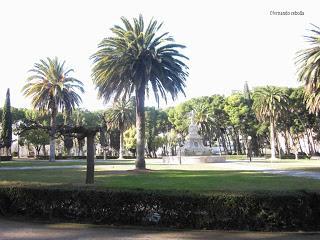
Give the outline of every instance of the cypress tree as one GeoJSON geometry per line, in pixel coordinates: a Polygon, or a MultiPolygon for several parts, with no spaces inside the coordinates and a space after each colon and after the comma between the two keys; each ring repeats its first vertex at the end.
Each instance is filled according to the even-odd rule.
{"type": "Polygon", "coordinates": [[[247,100],[251,99],[250,92],[249,88],[248,83],[249,82],[245,81],[243,94],[244,94],[245,99],[247,100]]]}
{"type": "Polygon", "coordinates": [[[1,139],[5,148],[6,148],[6,154],[8,157],[9,153],[10,148],[11,150],[12,138],[12,116],[11,112],[10,93],[10,89],[8,88],[7,90],[5,103],[4,106],[2,114],[2,126],[1,139]]]}

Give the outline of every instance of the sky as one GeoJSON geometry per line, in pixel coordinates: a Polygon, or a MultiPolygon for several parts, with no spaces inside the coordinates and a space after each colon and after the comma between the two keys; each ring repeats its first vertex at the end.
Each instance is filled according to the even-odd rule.
{"type": "MultiPolygon", "coordinates": [[[[191,59],[186,63],[189,67],[189,76],[186,83],[186,98],[182,94],[175,102],[169,101],[166,105],[162,100],[160,107],[172,106],[194,97],[217,94],[229,95],[234,90],[242,90],[244,83],[248,82],[250,88],[266,85],[286,86],[293,87],[298,86],[294,61],[295,53],[308,46],[303,36],[308,34],[310,23],[320,26],[319,8],[320,2],[315,0],[296,1],[264,0],[222,0],[218,1],[204,0],[163,0],[159,1],[145,0],[122,0],[116,1],[94,0],[0,0],[0,105],[4,104],[6,89],[10,88],[12,106],[31,108],[30,101],[22,95],[21,90],[29,74],[28,72],[39,59],[56,56],[61,60],[65,60],[68,67],[74,69],[72,76],[82,81],[85,85],[86,94],[82,95],[83,103],[81,107],[91,110],[103,109],[107,107],[101,99],[97,99],[97,93],[91,79],[92,62],[89,57],[97,50],[98,43],[105,37],[111,36],[110,28],[116,24],[121,24],[120,17],[124,16],[130,19],[141,14],[148,20],[152,17],[164,23],[162,30],[171,34],[176,42],[187,46],[183,53],[191,59]],[[271,11],[303,12],[303,15],[270,15],[271,11]]],[[[152,94],[146,105],[156,106],[152,94]]]]}

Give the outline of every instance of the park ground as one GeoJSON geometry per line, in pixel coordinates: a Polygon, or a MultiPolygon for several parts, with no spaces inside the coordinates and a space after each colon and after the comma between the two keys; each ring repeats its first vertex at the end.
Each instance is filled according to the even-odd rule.
{"type": "MultiPolygon", "coordinates": [[[[245,160],[228,160],[224,163],[220,163],[185,165],[164,165],[160,159],[147,159],[147,171],[142,172],[134,170],[134,160],[96,160],[95,173],[95,184],[89,188],[116,189],[135,189],[184,191],[206,194],[217,192],[254,192],[259,191],[282,192],[309,191],[320,192],[320,160],[280,160],[256,159],[252,162],[245,160]]],[[[24,239],[33,240],[39,239],[46,240],[56,239],[61,240],[77,239],[81,240],[120,239],[150,239],[154,240],[161,239],[193,239],[242,240],[246,239],[309,240],[320,239],[320,232],[275,232],[205,231],[161,229],[133,227],[121,227],[85,224],[35,222],[23,219],[8,219],[0,218],[0,240],[20,240],[24,239]]],[[[0,185],[5,186],[21,185],[25,186],[70,187],[85,186],[86,160],[59,160],[53,163],[37,160],[14,160],[13,162],[0,162],[0,185]]]]}
{"type": "MultiPolygon", "coordinates": [[[[201,193],[209,193],[217,191],[233,192],[268,191],[320,191],[320,160],[280,160],[256,159],[252,162],[245,160],[228,160],[224,163],[196,164],[191,164],[173,165],[163,164],[161,159],[147,159],[147,171],[142,172],[134,170],[134,160],[96,160],[95,173],[95,183],[92,187],[115,189],[136,189],[186,191],[201,193]]],[[[59,185],[68,187],[73,186],[80,186],[84,185],[86,169],[86,160],[59,160],[53,163],[41,160],[15,160],[13,161],[0,163],[0,185],[38,185],[55,186],[59,185]]]]}

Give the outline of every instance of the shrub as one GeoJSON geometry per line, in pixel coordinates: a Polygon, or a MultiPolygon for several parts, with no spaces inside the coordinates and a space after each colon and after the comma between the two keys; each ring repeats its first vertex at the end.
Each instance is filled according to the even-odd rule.
{"type": "Polygon", "coordinates": [[[52,221],[59,221],[86,222],[104,224],[149,225],[155,225],[165,227],[207,229],[259,230],[320,230],[320,207],[319,203],[320,197],[319,193],[299,193],[277,194],[264,193],[236,194],[218,193],[210,195],[201,195],[177,192],[149,191],[142,191],[97,190],[85,188],[70,189],[48,188],[0,187],[0,214],[12,216],[16,215],[37,218],[48,219],[52,221]]]}
{"type": "Polygon", "coordinates": [[[11,161],[12,160],[12,156],[0,156],[0,161],[11,161]]]}

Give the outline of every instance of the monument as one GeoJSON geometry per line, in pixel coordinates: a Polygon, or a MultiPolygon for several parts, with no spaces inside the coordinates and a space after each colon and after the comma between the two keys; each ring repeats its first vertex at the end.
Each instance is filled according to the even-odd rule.
{"type": "Polygon", "coordinates": [[[208,156],[212,155],[210,148],[203,145],[203,138],[199,135],[198,130],[199,130],[197,125],[196,124],[194,119],[195,115],[194,111],[193,109],[190,115],[191,115],[191,122],[188,129],[188,134],[186,138],[186,141],[184,145],[181,149],[178,149],[182,156],[208,156]]]}
{"type": "Polygon", "coordinates": [[[170,163],[174,164],[178,163],[182,164],[189,163],[204,163],[223,162],[226,160],[225,156],[213,156],[210,147],[204,146],[203,142],[203,138],[199,135],[198,131],[199,131],[197,124],[195,122],[195,113],[193,109],[190,114],[190,118],[191,122],[188,129],[188,134],[186,138],[185,144],[181,147],[178,148],[178,156],[163,156],[163,163],[170,163]]]}

